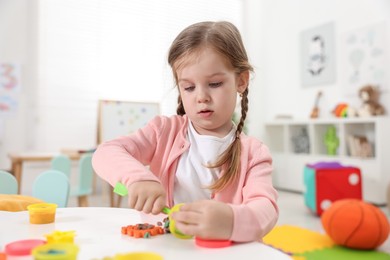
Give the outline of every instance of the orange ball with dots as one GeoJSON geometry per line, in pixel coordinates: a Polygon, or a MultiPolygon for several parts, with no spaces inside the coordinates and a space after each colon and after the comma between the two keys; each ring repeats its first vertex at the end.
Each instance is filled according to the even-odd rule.
{"type": "Polygon", "coordinates": [[[357,249],[370,250],[375,248],[382,244],[387,238],[389,236],[390,228],[389,222],[383,212],[377,207],[368,203],[355,199],[343,199],[335,202],[326,210],[322,213],[321,220],[322,224],[326,232],[336,244],[351,248],[357,249]]]}

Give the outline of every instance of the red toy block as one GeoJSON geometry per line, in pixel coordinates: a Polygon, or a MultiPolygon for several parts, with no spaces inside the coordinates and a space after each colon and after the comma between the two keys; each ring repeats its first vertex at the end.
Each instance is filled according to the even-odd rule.
{"type": "Polygon", "coordinates": [[[355,167],[342,167],[337,169],[327,168],[316,169],[315,177],[316,179],[316,200],[317,214],[320,216],[324,210],[325,210],[334,202],[341,199],[352,198],[362,200],[362,181],[360,169],[355,167]]]}

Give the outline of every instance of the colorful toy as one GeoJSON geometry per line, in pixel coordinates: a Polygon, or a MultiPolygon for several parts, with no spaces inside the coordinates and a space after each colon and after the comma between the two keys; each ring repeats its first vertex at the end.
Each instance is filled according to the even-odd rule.
{"type": "Polygon", "coordinates": [[[339,103],[341,104],[337,104],[333,111],[332,111],[335,116],[338,117],[347,117],[348,115],[348,104],[344,103],[339,103]]]}
{"type": "Polygon", "coordinates": [[[304,182],[305,188],[304,196],[305,204],[311,211],[319,216],[335,201],[348,198],[362,199],[362,181],[360,169],[352,166],[344,166],[337,162],[320,162],[315,164],[309,164],[304,167],[304,182]]]}
{"type": "Polygon", "coordinates": [[[324,143],[327,149],[327,154],[330,155],[336,155],[337,150],[339,146],[339,139],[337,136],[336,127],[332,125],[330,126],[329,126],[325,134],[324,139],[324,143]]]}
{"type": "Polygon", "coordinates": [[[322,215],[321,220],[323,226],[326,232],[336,244],[351,248],[369,250],[374,249],[379,246],[388,238],[390,230],[389,223],[384,213],[378,208],[368,203],[355,199],[344,199],[333,203],[322,215]]]}

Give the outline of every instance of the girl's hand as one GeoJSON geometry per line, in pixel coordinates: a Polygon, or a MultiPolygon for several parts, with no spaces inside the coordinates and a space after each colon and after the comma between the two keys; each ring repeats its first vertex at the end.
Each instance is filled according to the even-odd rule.
{"type": "Polygon", "coordinates": [[[138,210],[143,212],[147,214],[151,213],[154,214],[159,214],[162,210],[165,205],[166,201],[166,193],[164,189],[160,183],[153,181],[141,181],[133,183],[129,186],[128,191],[128,203],[130,208],[138,210]]]}
{"type": "Polygon", "coordinates": [[[172,213],[171,217],[176,221],[176,228],[186,235],[192,235],[200,238],[209,239],[216,239],[225,240],[230,238],[233,230],[233,212],[230,206],[224,203],[211,200],[204,200],[186,204],[180,207],[180,210],[172,213]]]}

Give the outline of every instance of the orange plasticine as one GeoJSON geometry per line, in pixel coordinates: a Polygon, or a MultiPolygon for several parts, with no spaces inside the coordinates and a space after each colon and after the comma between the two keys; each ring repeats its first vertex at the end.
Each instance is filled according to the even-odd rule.
{"type": "Polygon", "coordinates": [[[125,235],[131,236],[135,238],[141,238],[146,237],[147,232],[150,236],[153,236],[165,233],[163,228],[158,226],[153,225],[146,223],[142,224],[140,224],[124,226],[121,228],[121,233],[125,235]]]}

